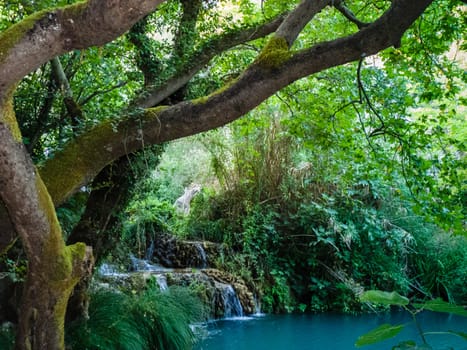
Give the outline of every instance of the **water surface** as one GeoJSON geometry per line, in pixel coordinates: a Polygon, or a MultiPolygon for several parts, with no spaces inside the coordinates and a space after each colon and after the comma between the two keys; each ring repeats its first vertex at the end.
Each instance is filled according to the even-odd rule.
{"type": "MultiPolygon", "coordinates": [[[[421,341],[407,313],[399,312],[390,314],[353,316],[334,314],[304,315],[269,315],[261,317],[254,317],[220,320],[208,323],[206,327],[206,338],[195,347],[196,350],[322,350],[330,349],[337,350],[357,349],[354,344],[359,335],[363,334],[385,323],[398,324],[408,324],[405,328],[397,337],[377,344],[361,347],[364,350],[386,350],[404,340],[415,340],[419,345],[421,341]]],[[[422,327],[426,331],[432,331],[451,330],[467,332],[467,318],[458,316],[439,313],[425,312],[418,316],[422,327]]],[[[458,350],[467,350],[467,341],[461,338],[450,335],[427,335],[427,341],[437,350],[453,349],[458,350]]]]}

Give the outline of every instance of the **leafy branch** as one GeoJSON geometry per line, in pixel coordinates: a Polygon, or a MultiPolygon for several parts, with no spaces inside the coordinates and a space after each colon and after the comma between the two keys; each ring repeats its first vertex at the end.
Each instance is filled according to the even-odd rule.
{"type": "MultiPolygon", "coordinates": [[[[388,292],[376,290],[370,290],[363,293],[360,297],[361,302],[386,306],[397,306],[401,307],[411,315],[414,324],[423,343],[423,346],[429,346],[427,341],[425,335],[430,334],[449,334],[461,337],[467,341],[467,333],[451,331],[439,332],[424,332],[420,324],[417,319],[417,314],[425,310],[436,312],[448,313],[457,315],[467,317],[467,311],[461,306],[448,303],[439,298],[422,303],[414,303],[410,304],[410,300],[396,292],[388,292]]],[[[355,345],[359,347],[376,343],[395,337],[404,329],[405,325],[398,325],[384,324],[357,338],[355,345]]],[[[404,341],[394,348],[413,349],[417,348],[416,343],[412,341],[404,341]]]]}

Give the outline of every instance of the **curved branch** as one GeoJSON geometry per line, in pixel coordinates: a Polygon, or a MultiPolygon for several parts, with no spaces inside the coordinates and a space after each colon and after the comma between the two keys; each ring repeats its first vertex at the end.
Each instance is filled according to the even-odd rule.
{"type": "Polygon", "coordinates": [[[351,10],[344,5],[342,0],[336,1],[338,0],[336,0],[334,4],[334,7],[340,12],[350,21],[354,23],[357,27],[359,29],[361,29],[369,25],[369,23],[363,22],[358,19],[351,10]]]}
{"type": "Polygon", "coordinates": [[[152,11],[165,0],[90,0],[52,10],[48,10],[37,13],[10,27],[0,35],[0,103],[6,97],[7,91],[26,75],[54,57],[71,50],[85,48],[95,45],[101,45],[121,35],[143,16],[152,11]]]}
{"type": "Polygon", "coordinates": [[[141,108],[147,108],[155,106],[185,85],[214,57],[221,52],[229,49],[245,42],[260,38],[272,33],[277,29],[284,19],[283,14],[267,23],[262,24],[246,29],[242,28],[237,31],[227,33],[209,41],[189,58],[186,61],[191,63],[186,66],[185,70],[179,72],[175,75],[167,80],[162,82],[155,87],[146,91],[134,102],[134,106],[141,108]]]}
{"type": "Polygon", "coordinates": [[[344,64],[376,53],[399,42],[402,35],[434,0],[395,0],[390,9],[375,22],[353,35],[327,42],[320,43],[307,50],[298,52],[274,67],[264,66],[260,60],[255,61],[230,87],[223,89],[203,99],[183,102],[171,107],[161,107],[147,110],[138,117],[127,117],[114,126],[109,122],[101,124],[75,140],[53,158],[45,163],[40,171],[55,204],[60,204],[79,188],[90,180],[107,164],[123,155],[141,148],[145,144],[155,144],[187,136],[222,126],[238,118],[258,105],[277,91],[299,79],[332,67],[344,64]]]}
{"type": "Polygon", "coordinates": [[[303,0],[287,17],[278,29],[275,36],[285,39],[289,47],[291,47],[293,43],[308,22],[318,13],[327,6],[331,4],[334,0],[303,0]]]}

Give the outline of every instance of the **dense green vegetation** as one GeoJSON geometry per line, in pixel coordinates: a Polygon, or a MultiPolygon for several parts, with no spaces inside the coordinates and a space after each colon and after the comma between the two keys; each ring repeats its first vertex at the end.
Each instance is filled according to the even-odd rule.
{"type": "Polygon", "coordinates": [[[198,298],[194,297],[187,289],[174,288],[164,293],[159,290],[159,286],[154,283],[145,290],[137,294],[125,293],[109,290],[99,290],[92,294],[89,309],[89,320],[81,319],[73,322],[69,327],[68,334],[70,346],[74,349],[164,349],[190,349],[195,337],[189,323],[204,320],[203,306],[198,298]]]}
{"type": "Polygon", "coordinates": [[[141,226],[140,234],[152,227],[153,234],[162,230],[170,231],[184,238],[206,240],[222,243],[234,251],[234,255],[227,255],[218,261],[220,267],[238,274],[252,285],[262,297],[262,307],[266,312],[339,310],[350,312],[361,310],[358,295],[364,289],[396,290],[402,294],[421,299],[439,297],[461,304],[466,303],[467,247],[465,237],[446,232],[417,212],[417,203],[407,189],[404,179],[393,175],[393,183],[378,178],[379,162],[365,157],[361,161],[345,162],[335,156],[339,144],[317,152],[300,144],[287,130],[287,117],[270,125],[258,113],[249,116],[257,125],[248,131],[249,123],[241,121],[230,128],[169,146],[152,178],[147,180],[129,205],[128,227],[141,226]],[[171,205],[182,191],[180,182],[187,184],[198,180],[205,184],[203,191],[194,199],[189,217],[176,216],[171,205]],[[373,168],[371,173],[365,172],[358,178],[358,167],[373,168]],[[189,157],[176,157],[188,149],[189,157]],[[354,174],[355,178],[346,179],[346,172],[354,174]],[[207,174],[200,169],[209,169],[210,162],[212,171],[207,174]]]}
{"type": "MultiPolygon", "coordinates": [[[[36,317],[55,315],[36,324],[50,324],[57,345],[66,328],[66,345],[73,349],[189,349],[195,339],[189,325],[208,316],[199,299],[203,297],[200,285],[161,292],[153,280],[138,290],[103,289],[92,273],[102,262],[111,262],[126,270],[131,254],[143,259],[153,239],[166,233],[187,241],[209,241],[223,247],[212,266],[243,280],[266,312],[361,312],[369,309],[359,298],[367,290],[394,291],[418,303],[437,298],[453,304],[467,305],[467,208],[466,7],[462,1],[438,0],[419,13],[401,39],[373,48],[371,43],[359,43],[378,53],[344,56],[354,49],[343,45],[344,60],[321,67],[320,58],[309,71],[302,61],[330,54],[327,50],[366,30],[372,35],[372,23],[407,1],[332,1],[299,27],[289,26],[300,3],[317,5],[317,1],[288,1],[166,0],[133,25],[125,24],[118,36],[97,28],[94,37],[105,36],[97,47],[87,41],[38,63],[19,81],[0,82],[0,133],[0,180],[0,348],[12,348],[16,333],[18,349],[39,349],[41,340],[33,341],[36,317]],[[192,199],[189,213],[180,213],[173,205],[188,186],[201,185],[201,191],[192,199]],[[32,287],[43,287],[51,310],[37,311],[42,303],[32,287]],[[24,172],[5,172],[20,163],[25,158],[24,172]],[[65,302],[74,287],[64,328],[65,302]],[[93,249],[85,251],[79,241],[93,249]],[[51,296],[56,289],[64,295],[51,296]]],[[[22,38],[42,30],[64,28],[57,13],[46,9],[72,4],[72,0],[12,0],[0,5],[0,73],[6,77],[13,71],[7,58],[22,38]]],[[[71,9],[67,23],[80,20],[80,6],[71,9]]],[[[99,12],[97,4],[87,15],[99,12]]]]}

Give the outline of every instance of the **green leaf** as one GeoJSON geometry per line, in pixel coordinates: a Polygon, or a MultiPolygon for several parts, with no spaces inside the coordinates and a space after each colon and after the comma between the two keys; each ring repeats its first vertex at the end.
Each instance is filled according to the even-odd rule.
{"type": "Polygon", "coordinates": [[[394,337],[403,329],[404,325],[396,325],[396,326],[388,324],[384,324],[373,330],[365,334],[360,336],[356,341],[355,346],[359,347],[376,343],[394,337]]]}
{"type": "Polygon", "coordinates": [[[409,299],[405,297],[394,291],[392,292],[388,292],[376,290],[370,290],[363,293],[360,297],[360,301],[386,305],[406,305],[409,303],[409,299]]]}
{"type": "Polygon", "coordinates": [[[455,314],[461,316],[467,317],[467,310],[464,309],[464,307],[453,304],[446,302],[439,298],[428,301],[423,304],[413,304],[416,308],[428,310],[436,312],[441,312],[455,314]]]}

